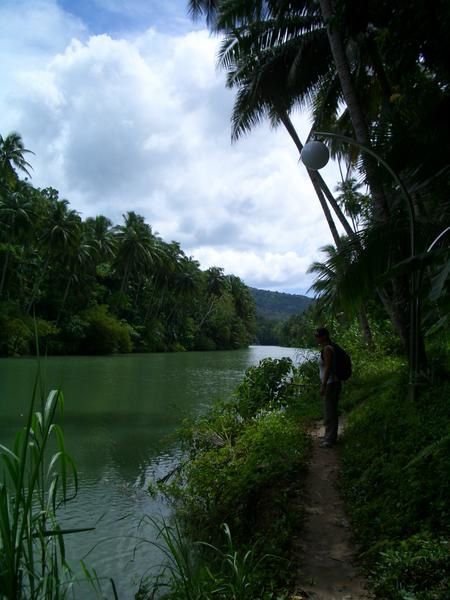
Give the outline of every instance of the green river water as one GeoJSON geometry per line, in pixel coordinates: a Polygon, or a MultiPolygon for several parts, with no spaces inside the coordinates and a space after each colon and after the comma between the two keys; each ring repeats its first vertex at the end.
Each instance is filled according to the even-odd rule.
{"type": "MultiPolygon", "coordinates": [[[[63,426],[67,448],[77,464],[81,488],[76,499],[68,505],[62,516],[64,523],[76,527],[96,527],[94,532],[75,534],[67,538],[69,561],[75,568],[81,558],[103,578],[113,577],[118,588],[120,600],[132,599],[141,576],[155,572],[162,555],[151,542],[156,538],[153,526],[141,522],[144,516],[169,516],[170,508],[160,499],[151,498],[147,491],[149,483],[169,472],[179,458],[179,449],[171,436],[184,417],[199,414],[217,398],[229,398],[248,367],[267,357],[279,358],[286,355],[300,362],[303,354],[295,349],[265,346],[254,346],[240,351],[131,355],[104,357],[54,357],[43,360],[43,369],[47,391],[57,386],[64,391],[65,402],[63,426]]],[[[36,360],[24,359],[0,359],[0,442],[9,445],[18,429],[24,423],[36,373],[36,360]]],[[[84,590],[79,597],[88,598],[84,590]]]]}

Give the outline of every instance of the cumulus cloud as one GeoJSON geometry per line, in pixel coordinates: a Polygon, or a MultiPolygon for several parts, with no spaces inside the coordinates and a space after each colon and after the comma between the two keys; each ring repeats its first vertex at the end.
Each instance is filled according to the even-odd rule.
{"type": "MultiPolygon", "coordinates": [[[[155,29],[119,38],[108,34],[90,35],[84,23],[49,0],[25,2],[29,9],[27,21],[20,20],[11,3],[0,9],[0,18],[14,14],[6,46],[15,39],[19,52],[7,65],[7,87],[0,97],[0,109],[4,115],[2,133],[17,128],[28,147],[37,154],[33,159],[35,185],[57,187],[84,216],[104,213],[118,223],[124,211],[139,211],[165,240],[175,239],[205,267],[215,264],[242,277],[249,285],[282,289],[308,289],[310,282],[305,269],[318,254],[318,248],[331,240],[305,171],[299,164],[295,147],[283,130],[272,131],[264,124],[232,147],[229,120],[234,94],[224,86],[224,75],[214,69],[218,42],[203,31],[174,34],[155,29]],[[55,29],[55,39],[41,44],[55,29]]],[[[124,3],[107,0],[110,9],[119,9],[124,3]]],[[[301,130],[308,126],[305,119],[296,121],[301,130]]]]}

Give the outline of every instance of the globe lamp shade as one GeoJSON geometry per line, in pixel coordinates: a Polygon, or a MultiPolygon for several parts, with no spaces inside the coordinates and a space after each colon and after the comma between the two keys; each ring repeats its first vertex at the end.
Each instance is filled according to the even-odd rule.
{"type": "Polygon", "coordinates": [[[318,170],[324,167],[329,162],[329,151],[327,147],[323,142],[315,140],[306,143],[301,153],[301,160],[308,169],[313,170],[318,170]]]}

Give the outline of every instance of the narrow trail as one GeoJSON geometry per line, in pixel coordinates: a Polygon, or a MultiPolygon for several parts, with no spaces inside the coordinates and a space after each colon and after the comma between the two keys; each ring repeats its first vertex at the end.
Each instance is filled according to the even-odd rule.
{"type": "Polygon", "coordinates": [[[359,574],[354,562],[356,551],[351,539],[350,527],[345,515],[343,502],[337,490],[337,483],[340,467],[339,450],[335,448],[323,448],[319,445],[324,428],[318,427],[312,431],[313,441],[313,452],[308,474],[305,483],[307,495],[305,506],[306,518],[300,539],[296,540],[299,569],[297,591],[291,600],[365,600],[371,597],[365,589],[366,581],[359,574]]]}

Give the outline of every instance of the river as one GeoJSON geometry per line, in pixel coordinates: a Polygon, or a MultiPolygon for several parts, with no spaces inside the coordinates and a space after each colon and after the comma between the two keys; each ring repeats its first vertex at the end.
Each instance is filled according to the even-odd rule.
{"type": "MultiPolygon", "coordinates": [[[[159,498],[152,498],[148,492],[148,485],[172,469],[179,455],[179,450],[172,435],[185,417],[198,415],[215,400],[229,398],[246,369],[266,357],[280,358],[286,355],[299,362],[303,354],[291,348],[253,346],[239,351],[126,355],[103,357],[51,357],[41,361],[46,390],[57,387],[63,390],[65,401],[64,417],[62,421],[67,449],[76,462],[80,483],[79,495],[64,511],[63,521],[74,527],[95,527],[95,531],[67,536],[69,561],[74,566],[82,559],[103,578],[114,578],[121,600],[132,599],[141,576],[156,572],[162,554],[153,544],[156,535],[153,526],[141,521],[144,516],[158,517],[170,515],[170,508],[159,498]]],[[[0,359],[0,442],[10,445],[16,431],[24,424],[37,369],[36,359],[0,359]]]]}

